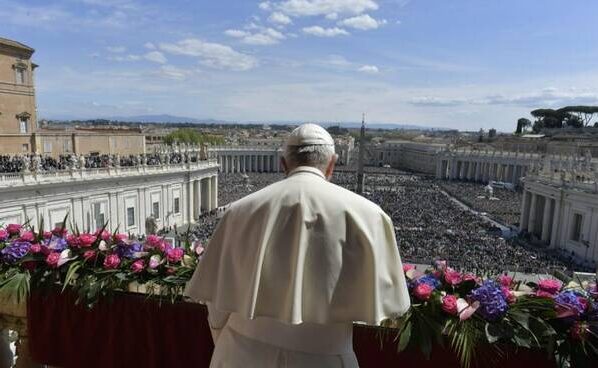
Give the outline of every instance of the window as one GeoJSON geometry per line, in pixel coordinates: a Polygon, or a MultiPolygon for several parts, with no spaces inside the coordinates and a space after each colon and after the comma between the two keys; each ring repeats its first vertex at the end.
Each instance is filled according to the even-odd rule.
{"type": "Polygon", "coordinates": [[[20,117],[19,122],[20,133],[23,134],[27,133],[27,126],[28,120],[25,118],[21,118],[20,117]]]}
{"type": "Polygon", "coordinates": [[[130,227],[135,226],[135,208],[133,207],[128,207],[126,211],[127,211],[127,226],[130,227]]]}
{"type": "Polygon", "coordinates": [[[44,142],[44,153],[51,153],[52,151],[52,143],[50,142],[44,142]]]}
{"type": "Polygon", "coordinates": [[[63,148],[64,152],[72,152],[72,144],[71,140],[65,140],[63,144],[63,148]]]}
{"type": "Polygon", "coordinates": [[[581,239],[582,234],[581,233],[583,222],[583,216],[580,214],[574,214],[573,221],[572,225],[571,240],[579,242],[581,239]]]}
{"type": "Polygon", "coordinates": [[[29,145],[27,144],[22,144],[22,152],[29,152],[29,145]]]}
{"type": "Polygon", "coordinates": [[[152,214],[154,218],[158,219],[160,214],[160,206],[159,202],[153,202],[152,205],[152,214]]]}
{"type": "Polygon", "coordinates": [[[15,67],[16,77],[16,84],[25,84],[26,82],[26,71],[24,68],[18,67],[16,69],[15,67]]]}
{"type": "Polygon", "coordinates": [[[174,197],[174,213],[176,214],[180,213],[180,200],[177,196],[175,199],[174,197]]]}

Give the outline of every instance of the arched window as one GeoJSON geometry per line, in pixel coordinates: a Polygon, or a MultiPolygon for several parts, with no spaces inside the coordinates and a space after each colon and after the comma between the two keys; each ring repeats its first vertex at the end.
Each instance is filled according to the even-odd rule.
{"type": "Polygon", "coordinates": [[[15,83],[21,85],[26,84],[28,83],[27,78],[28,65],[24,63],[21,61],[17,61],[14,65],[13,63],[13,68],[15,71],[15,83]]]}
{"type": "Polygon", "coordinates": [[[22,112],[22,113],[16,115],[17,121],[18,123],[19,133],[24,134],[28,133],[29,131],[29,126],[28,128],[30,117],[31,119],[31,114],[30,114],[26,112],[22,112]]]}

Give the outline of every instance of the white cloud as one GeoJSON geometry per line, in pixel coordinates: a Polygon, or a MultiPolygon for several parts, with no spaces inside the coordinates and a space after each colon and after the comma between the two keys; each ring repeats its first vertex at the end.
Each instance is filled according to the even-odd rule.
{"type": "Polygon", "coordinates": [[[271,5],[270,2],[266,1],[259,3],[259,7],[261,10],[268,11],[271,9],[271,5]]]}
{"type": "Polygon", "coordinates": [[[127,50],[126,47],[122,46],[110,46],[106,47],[106,50],[112,53],[123,53],[127,50]]]}
{"type": "Polygon", "coordinates": [[[236,29],[229,29],[224,32],[225,35],[236,38],[240,38],[248,36],[249,34],[248,32],[236,29]]]}
{"type": "Polygon", "coordinates": [[[377,66],[373,65],[364,65],[358,69],[358,71],[369,74],[375,74],[379,73],[379,69],[377,66]]]}
{"type": "Polygon", "coordinates": [[[333,13],[351,15],[357,15],[367,11],[377,10],[379,7],[375,1],[371,0],[285,0],[275,5],[277,9],[288,15],[297,17],[306,16],[325,16],[333,13]]]}
{"type": "Polygon", "coordinates": [[[162,65],[158,71],[158,75],[167,78],[177,80],[183,80],[185,79],[193,73],[191,71],[180,68],[170,65],[162,65]]]}
{"type": "Polygon", "coordinates": [[[242,43],[253,45],[258,45],[260,46],[277,44],[282,40],[286,39],[286,36],[280,32],[272,28],[261,27],[256,25],[251,25],[246,28],[257,29],[257,32],[251,32],[240,30],[232,29],[225,31],[225,34],[231,37],[240,38],[242,43]]]}
{"type": "Polygon", "coordinates": [[[151,50],[155,50],[156,48],[156,46],[151,42],[146,42],[144,45],[145,48],[151,50]]]}
{"type": "Polygon", "coordinates": [[[120,62],[137,61],[141,60],[141,56],[132,54],[129,54],[125,56],[116,55],[107,57],[108,60],[120,62]]]}
{"type": "Polygon", "coordinates": [[[338,14],[336,13],[330,13],[325,16],[326,19],[330,20],[334,20],[338,19],[338,14]]]}
{"type": "Polygon", "coordinates": [[[337,23],[340,25],[353,28],[361,30],[377,29],[379,27],[387,23],[387,20],[377,20],[373,18],[367,14],[363,14],[361,15],[345,19],[337,23]]]}
{"type": "Polygon", "coordinates": [[[162,43],[158,46],[161,50],[172,54],[196,57],[199,59],[199,63],[205,66],[218,69],[225,69],[237,71],[245,71],[257,67],[258,61],[255,57],[236,51],[230,47],[222,44],[208,42],[198,39],[190,38],[174,43],[162,43]]]}
{"type": "Polygon", "coordinates": [[[146,60],[154,62],[161,64],[165,64],[167,61],[167,59],[162,52],[158,51],[152,51],[145,54],[144,57],[146,60]]]}
{"type": "Polygon", "coordinates": [[[292,23],[291,18],[286,15],[280,12],[274,12],[268,17],[268,21],[274,23],[282,25],[287,25],[292,23]]]}
{"type": "Polygon", "coordinates": [[[320,37],[333,37],[341,35],[349,35],[349,32],[343,29],[337,27],[331,28],[325,28],[318,26],[312,26],[310,27],[306,27],[302,29],[304,33],[315,36],[320,37]]]}

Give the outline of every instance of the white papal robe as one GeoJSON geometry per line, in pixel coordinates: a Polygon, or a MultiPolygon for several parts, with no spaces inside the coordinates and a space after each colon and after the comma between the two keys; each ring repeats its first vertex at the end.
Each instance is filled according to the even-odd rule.
{"type": "Polygon", "coordinates": [[[204,256],[187,287],[186,293],[191,299],[208,304],[210,322],[216,346],[211,367],[358,367],[352,348],[352,321],[377,324],[383,319],[400,315],[408,310],[410,302],[391,220],[377,205],[354,193],[327,181],[319,169],[302,166],[292,171],[287,178],[233,203],[223,216],[210,241],[204,256]]]}

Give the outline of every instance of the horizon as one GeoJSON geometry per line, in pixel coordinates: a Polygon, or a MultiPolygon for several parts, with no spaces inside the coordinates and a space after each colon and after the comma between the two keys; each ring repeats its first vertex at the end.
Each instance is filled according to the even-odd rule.
{"type": "Polygon", "coordinates": [[[452,4],[436,0],[295,0],[232,2],[187,1],[87,0],[30,1],[27,5],[13,0],[0,0],[0,21],[4,24],[2,36],[27,44],[36,50],[33,58],[41,67],[35,72],[39,117],[71,116],[86,119],[116,116],[161,115],[200,117],[239,122],[282,121],[351,122],[365,111],[371,124],[396,124],[470,131],[496,129],[501,132],[514,131],[517,118],[530,116],[530,110],[580,104],[598,104],[598,71],[593,62],[598,56],[598,50],[592,47],[598,35],[592,21],[598,4],[589,0],[566,4],[556,0],[523,2],[510,0],[490,4],[467,0],[452,4]]]}

